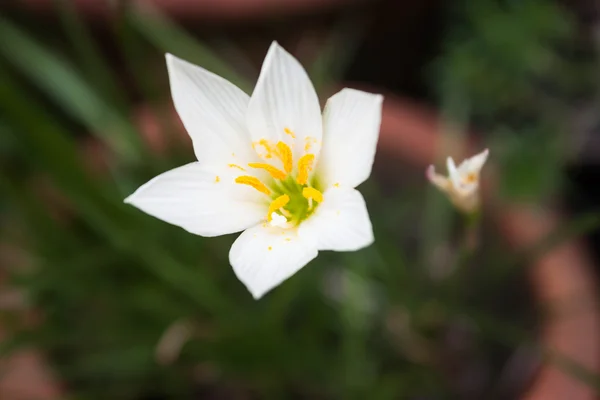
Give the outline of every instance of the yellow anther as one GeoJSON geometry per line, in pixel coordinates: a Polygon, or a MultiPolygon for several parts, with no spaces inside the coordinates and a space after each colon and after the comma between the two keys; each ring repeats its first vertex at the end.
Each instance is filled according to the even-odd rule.
{"type": "Polygon", "coordinates": [[[277,168],[272,166],[272,165],[264,163],[249,163],[248,166],[252,168],[260,169],[264,169],[266,171],[275,179],[281,180],[285,178],[287,174],[277,168]]]}
{"type": "Polygon", "coordinates": [[[315,156],[312,154],[306,154],[301,157],[298,163],[298,175],[296,180],[298,184],[303,185],[307,183],[310,171],[312,171],[313,166],[312,165],[314,161],[315,156]]]}
{"type": "Polygon", "coordinates": [[[286,127],[285,129],[284,127],[284,132],[288,135],[289,135],[293,138],[295,138],[296,137],[294,132],[290,129],[286,127]]]}
{"type": "Polygon", "coordinates": [[[235,182],[239,184],[243,184],[248,185],[254,188],[260,192],[270,196],[271,192],[258,178],[251,176],[243,175],[245,176],[240,176],[235,179],[235,182]]]}
{"type": "Polygon", "coordinates": [[[337,188],[339,188],[340,184],[339,183],[335,183],[333,186],[337,188]]]}
{"type": "Polygon", "coordinates": [[[231,168],[236,168],[242,171],[244,171],[246,170],[242,167],[236,164],[229,164],[227,165],[231,168]]]}
{"type": "Polygon", "coordinates": [[[285,206],[290,201],[290,197],[286,194],[285,194],[278,197],[270,203],[268,210],[268,214],[267,217],[268,221],[272,221],[271,220],[272,213],[285,206]]]}
{"type": "Polygon", "coordinates": [[[312,187],[304,187],[302,193],[303,197],[307,199],[312,199],[320,203],[323,201],[323,194],[318,190],[312,187]]]}
{"type": "Polygon", "coordinates": [[[220,181],[220,177],[217,175],[215,178],[215,183],[221,182],[220,181]]]}
{"type": "Polygon", "coordinates": [[[292,152],[290,148],[285,142],[279,141],[276,146],[278,151],[279,158],[280,158],[283,164],[284,170],[288,173],[292,172],[293,164],[293,159],[292,152]]]}
{"type": "Polygon", "coordinates": [[[475,173],[469,173],[465,178],[466,183],[474,183],[477,179],[477,177],[475,173]]]}

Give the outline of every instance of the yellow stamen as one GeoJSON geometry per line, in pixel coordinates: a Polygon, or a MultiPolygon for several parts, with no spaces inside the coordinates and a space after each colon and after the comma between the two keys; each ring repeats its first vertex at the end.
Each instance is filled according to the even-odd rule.
{"type": "Polygon", "coordinates": [[[333,186],[337,188],[341,185],[339,183],[335,183],[333,186]]]}
{"type": "Polygon", "coordinates": [[[235,182],[239,184],[243,184],[251,186],[260,192],[270,196],[271,192],[258,178],[251,176],[243,175],[245,176],[240,176],[235,179],[235,182]]]}
{"type": "Polygon", "coordinates": [[[220,177],[217,175],[215,178],[215,183],[221,182],[220,181],[220,177]]]}
{"type": "Polygon", "coordinates": [[[286,194],[285,194],[278,197],[269,205],[267,217],[268,221],[271,221],[271,217],[272,213],[281,208],[285,206],[290,201],[290,197],[286,194]]]}
{"type": "Polygon", "coordinates": [[[268,250],[271,251],[272,250],[272,246],[268,246],[268,250]]]}
{"type": "Polygon", "coordinates": [[[285,129],[284,127],[284,132],[289,135],[293,138],[295,138],[296,137],[294,132],[290,129],[286,127],[285,129]]]}
{"type": "Polygon", "coordinates": [[[323,200],[323,194],[318,190],[312,187],[304,187],[302,193],[303,197],[307,199],[313,199],[318,202],[321,203],[323,200]]]}
{"type": "Polygon", "coordinates": [[[278,151],[278,154],[283,164],[284,170],[288,173],[292,172],[293,164],[293,159],[292,152],[289,146],[283,142],[279,141],[276,146],[278,151]]]}
{"type": "Polygon", "coordinates": [[[231,168],[236,168],[242,171],[244,171],[246,170],[242,167],[236,164],[229,164],[227,165],[231,168]]]}
{"type": "Polygon", "coordinates": [[[298,170],[297,183],[303,185],[307,183],[309,174],[313,167],[312,166],[315,156],[312,154],[306,154],[299,159],[298,166],[298,170]]]}
{"type": "Polygon", "coordinates": [[[467,175],[465,179],[466,183],[474,183],[477,179],[477,178],[476,174],[472,173],[471,173],[467,175]]]}
{"type": "Polygon", "coordinates": [[[276,179],[280,180],[285,178],[287,174],[277,168],[272,166],[272,165],[264,163],[249,163],[248,166],[252,168],[263,169],[269,173],[274,179],[276,179]]]}

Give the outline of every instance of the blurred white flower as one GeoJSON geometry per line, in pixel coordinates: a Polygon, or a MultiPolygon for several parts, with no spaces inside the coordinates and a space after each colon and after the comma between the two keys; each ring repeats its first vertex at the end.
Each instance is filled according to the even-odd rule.
{"type": "Polygon", "coordinates": [[[235,273],[255,298],[259,298],[292,275],[317,256],[318,250],[355,251],[373,243],[372,227],[363,197],[355,188],[369,177],[374,157],[381,117],[382,96],[345,88],[329,99],[322,114],[315,90],[305,71],[298,61],[274,41],[265,58],[257,84],[251,97],[223,78],[171,55],[166,56],[173,99],[177,111],[193,143],[197,161],[161,174],[142,186],[124,201],[153,216],[201,236],[216,236],[242,231],[230,250],[229,259],[235,273]]]}
{"type": "Polygon", "coordinates": [[[447,160],[448,177],[437,174],[433,165],[429,166],[426,173],[427,178],[436,186],[441,190],[446,193],[454,205],[463,212],[467,213],[471,213],[478,210],[480,201],[479,196],[479,184],[480,172],[488,157],[488,148],[472,157],[465,160],[457,167],[450,156],[447,160]]]}

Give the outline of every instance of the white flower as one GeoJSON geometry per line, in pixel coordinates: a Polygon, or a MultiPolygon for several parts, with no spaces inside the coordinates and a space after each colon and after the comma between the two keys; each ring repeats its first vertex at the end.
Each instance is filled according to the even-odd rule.
{"type": "Polygon", "coordinates": [[[142,186],[125,201],[153,216],[200,236],[216,236],[242,231],[230,250],[229,259],[235,273],[257,299],[292,275],[317,256],[318,250],[355,251],[373,243],[372,227],[363,197],[355,188],[369,177],[374,157],[381,117],[382,96],[345,88],[329,99],[322,114],[315,90],[305,71],[298,61],[274,41],[267,54],[255,89],[251,97],[223,78],[169,54],[166,57],[175,108],[192,140],[197,161],[162,174],[142,186]]]}
{"type": "Polygon", "coordinates": [[[426,174],[428,179],[436,186],[447,194],[454,205],[460,210],[466,213],[470,213],[478,210],[479,206],[479,182],[480,172],[488,157],[488,149],[470,158],[465,160],[457,167],[450,156],[447,160],[447,166],[449,177],[445,177],[436,173],[433,165],[429,166],[426,174]]]}

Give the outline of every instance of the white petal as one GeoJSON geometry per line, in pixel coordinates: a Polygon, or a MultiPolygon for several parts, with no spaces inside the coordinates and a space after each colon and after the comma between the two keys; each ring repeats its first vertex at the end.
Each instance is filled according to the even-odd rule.
{"type": "Polygon", "coordinates": [[[278,227],[283,228],[287,227],[288,223],[287,218],[279,214],[276,212],[272,212],[271,215],[271,220],[269,223],[271,227],[278,227]]]}
{"type": "Polygon", "coordinates": [[[180,59],[168,53],[166,57],[172,95],[175,107],[188,133],[192,139],[197,159],[204,165],[220,162],[226,164],[233,153],[247,161],[252,154],[251,141],[245,125],[245,114],[249,100],[249,96],[230,82],[202,68],[180,59]]]}
{"type": "Polygon", "coordinates": [[[364,199],[358,190],[347,188],[332,188],[324,193],[324,200],[311,217],[300,225],[299,234],[303,237],[310,237],[316,241],[318,250],[353,251],[369,246],[374,240],[372,227],[364,199]]]}
{"type": "Polygon", "coordinates": [[[327,186],[337,183],[343,186],[355,187],[366,180],[370,175],[377,144],[381,119],[382,96],[351,89],[343,89],[328,100],[324,112],[324,140],[319,169],[327,186]]]}
{"type": "Polygon", "coordinates": [[[290,277],[318,255],[314,242],[301,238],[294,229],[282,229],[265,226],[261,224],[244,231],[233,244],[228,257],[236,275],[256,299],[260,298],[266,293],[290,277]]]}
{"type": "Polygon", "coordinates": [[[297,160],[300,155],[304,154],[304,147],[307,140],[315,139],[309,152],[318,156],[322,135],[322,123],[320,106],[316,92],[305,70],[296,59],[274,41],[269,49],[263,64],[257,84],[250,100],[246,116],[247,125],[254,142],[265,139],[275,144],[281,140],[293,146],[294,159],[297,160]],[[285,133],[286,129],[290,130],[295,137],[285,133]]]}
{"type": "Polygon", "coordinates": [[[446,191],[451,189],[452,185],[447,178],[435,172],[435,167],[431,164],[426,171],[426,175],[429,181],[441,190],[446,191]]]}
{"type": "Polygon", "coordinates": [[[470,173],[474,173],[478,174],[485,163],[488,157],[489,152],[487,148],[485,150],[478,154],[474,156],[463,161],[458,168],[459,172],[467,174],[470,173]]]}
{"type": "Polygon", "coordinates": [[[198,163],[192,163],[169,171],[158,176],[143,185],[124,201],[153,216],[171,224],[176,225],[192,233],[203,236],[216,236],[240,231],[254,225],[264,218],[267,211],[266,203],[257,202],[252,189],[243,187],[234,183],[232,179],[228,179],[226,170],[221,176],[198,163]],[[239,191],[248,190],[248,196],[239,196],[239,191]],[[241,197],[246,197],[248,200],[240,200],[241,197]]]}
{"type": "Polygon", "coordinates": [[[448,157],[447,160],[447,167],[449,178],[449,179],[455,188],[459,188],[462,186],[462,182],[461,177],[459,173],[452,157],[448,157]]]}

